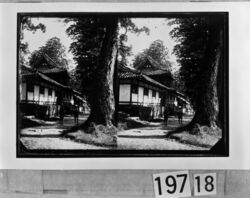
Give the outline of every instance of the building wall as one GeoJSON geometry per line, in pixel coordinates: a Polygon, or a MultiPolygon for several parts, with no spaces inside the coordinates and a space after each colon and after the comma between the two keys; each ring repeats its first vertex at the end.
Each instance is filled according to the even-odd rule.
{"type": "Polygon", "coordinates": [[[34,92],[32,92],[28,91],[27,94],[27,100],[33,101],[34,99],[34,92]]]}
{"type": "MultiPolygon", "coordinates": [[[[0,197],[3,198],[84,198],[154,198],[153,178],[153,174],[174,171],[176,170],[0,170],[0,197]]],[[[198,173],[216,172],[217,176],[217,195],[203,196],[201,197],[226,198],[249,198],[250,192],[250,170],[189,170],[190,177],[198,173]]],[[[194,195],[189,198],[196,198],[194,195]]],[[[193,186],[192,180],[190,185],[193,186]]]]}
{"type": "Polygon", "coordinates": [[[157,90],[156,95],[156,103],[160,103],[159,92],[157,90]]]}
{"type": "Polygon", "coordinates": [[[144,104],[149,104],[150,103],[148,95],[144,95],[144,100],[143,98],[144,104]]]}
{"type": "Polygon", "coordinates": [[[45,102],[49,101],[48,94],[48,88],[45,88],[44,93],[44,100],[45,102]]]}
{"type": "Polygon", "coordinates": [[[144,88],[143,87],[139,87],[138,92],[138,102],[142,103],[143,101],[143,92],[144,88]]]}
{"type": "Polygon", "coordinates": [[[55,90],[52,90],[52,101],[55,101],[56,102],[55,90]]]}
{"type": "Polygon", "coordinates": [[[21,83],[20,90],[20,99],[22,100],[26,100],[27,85],[26,83],[25,83],[21,83]]]}
{"type": "Polygon", "coordinates": [[[27,93],[27,99],[29,101],[35,101],[40,103],[38,104],[43,104],[45,102],[56,102],[57,97],[55,95],[55,91],[56,90],[52,89],[52,95],[49,95],[49,88],[44,87],[44,94],[41,94],[40,91],[40,85],[31,85],[34,86],[34,91],[30,91],[27,92],[27,87],[27,83],[21,83],[20,94],[20,99],[22,100],[26,100],[26,91],[27,93]]]}
{"type": "MultiPolygon", "coordinates": [[[[138,86],[138,93],[132,93],[131,97],[131,101],[135,103],[143,103],[144,106],[146,106],[154,104],[158,104],[160,103],[159,92],[160,91],[156,91],[156,94],[153,98],[153,91],[152,89],[148,89],[148,95],[144,95],[144,87],[140,86],[138,86]]],[[[131,85],[129,84],[122,84],[120,85],[119,100],[121,102],[130,102],[131,85]]]]}
{"type": "Polygon", "coordinates": [[[131,97],[132,102],[138,102],[138,94],[132,93],[132,99],[131,97]]]}
{"type": "Polygon", "coordinates": [[[44,94],[40,94],[39,104],[43,104],[45,100],[44,94]]]}
{"type": "Polygon", "coordinates": [[[34,85],[34,99],[35,101],[39,101],[39,86],[38,85],[34,85]]]}
{"type": "Polygon", "coordinates": [[[148,103],[152,103],[152,91],[153,90],[149,89],[148,96],[148,103]]]}
{"type": "Polygon", "coordinates": [[[120,86],[119,97],[119,101],[124,102],[128,102],[130,101],[131,85],[129,84],[121,84],[120,86]]]}

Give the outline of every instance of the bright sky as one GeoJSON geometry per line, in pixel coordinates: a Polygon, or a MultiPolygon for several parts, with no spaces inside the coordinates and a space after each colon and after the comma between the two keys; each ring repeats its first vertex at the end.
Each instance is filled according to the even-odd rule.
{"type": "MultiPolygon", "coordinates": [[[[146,26],[151,30],[149,35],[142,33],[138,35],[130,33],[128,33],[128,40],[127,44],[132,46],[132,50],[133,56],[129,57],[128,58],[130,65],[136,54],[149,47],[152,42],[159,39],[163,41],[165,46],[169,49],[170,54],[170,61],[176,66],[176,57],[172,53],[173,48],[176,42],[168,35],[172,28],[168,25],[164,18],[138,18],[132,20],[138,27],[146,26]]],[[[24,31],[24,42],[28,42],[29,46],[29,49],[31,53],[36,50],[41,46],[45,45],[46,41],[53,37],[57,37],[60,38],[61,42],[66,48],[67,52],[67,56],[70,61],[71,69],[75,66],[73,59],[73,55],[68,51],[70,45],[72,41],[65,32],[67,25],[57,18],[36,18],[31,21],[35,24],[42,23],[46,26],[46,31],[47,32],[43,33],[39,30],[33,34],[32,32],[28,31],[24,31]]]]}
{"type": "MultiPolygon", "coordinates": [[[[169,33],[172,29],[171,27],[167,25],[165,18],[136,18],[138,19],[133,19],[133,21],[139,28],[145,26],[149,28],[150,30],[150,34],[148,35],[144,33],[142,33],[138,35],[130,33],[128,33],[128,40],[127,44],[132,46],[132,51],[134,55],[135,55],[140,52],[149,47],[152,42],[159,39],[163,41],[165,46],[169,49],[169,60],[175,64],[176,66],[176,56],[172,54],[173,47],[177,43],[170,37],[169,33]]],[[[134,56],[129,58],[132,63],[134,56]]]]}

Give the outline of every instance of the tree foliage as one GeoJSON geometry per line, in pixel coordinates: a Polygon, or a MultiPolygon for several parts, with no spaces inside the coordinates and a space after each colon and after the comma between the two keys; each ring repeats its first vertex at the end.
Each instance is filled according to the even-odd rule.
{"type": "Polygon", "coordinates": [[[201,17],[196,17],[180,18],[172,20],[169,24],[175,24],[176,26],[171,33],[172,37],[176,39],[179,43],[175,46],[174,51],[178,57],[178,60],[181,66],[179,74],[185,85],[186,93],[190,98],[196,113],[192,121],[189,126],[194,126],[195,123],[202,125],[206,125],[212,128],[212,130],[219,131],[221,130],[216,126],[221,126],[222,120],[218,112],[223,112],[222,87],[223,80],[221,77],[224,60],[223,34],[224,16],[222,15],[208,15],[201,17]]]}
{"type": "Polygon", "coordinates": [[[147,27],[143,26],[142,28],[138,28],[132,21],[130,18],[120,18],[119,22],[120,26],[120,29],[123,30],[123,33],[120,33],[119,38],[119,40],[118,51],[121,58],[119,61],[119,65],[127,66],[128,64],[128,62],[127,57],[132,55],[131,48],[132,50],[132,46],[127,46],[126,43],[128,38],[127,36],[127,32],[130,32],[138,35],[143,32],[147,34],[147,36],[150,32],[150,31],[147,27]]]}
{"type": "Polygon", "coordinates": [[[179,43],[174,47],[174,53],[177,55],[179,64],[181,65],[178,76],[181,85],[184,82],[185,92],[194,105],[197,99],[198,89],[199,83],[201,76],[204,71],[204,67],[203,62],[208,39],[209,39],[209,33],[208,18],[202,17],[198,17],[196,18],[181,18],[175,19],[170,21],[169,24],[173,24],[177,25],[169,34],[179,43]]]}
{"type": "MultiPolygon", "coordinates": [[[[74,59],[77,64],[76,70],[78,73],[82,82],[83,93],[89,92],[87,91],[94,88],[91,87],[93,81],[95,81],[95,74],[99,70],[98,66],[98,62],[100,57],[100,53],[105,33],[105,22],[104,24],[105,17],[80,17],[76,18],[69,18],[64,21],[70,24],[70,25],[66,31],[67,34],[74,40],[70,46],[70,50],[74,56],[74,59]],[[90,86],[85,86],[88,84],[90,86]]],[[[119,18],[118,26],[119,28],[119,32],[124,32],[118,34],[118,55],[120,58],[119,64],[123,65],[127,65],[127,58],[125,58],[131,54],[131,46],[126,46],[127,36],[127,32],[130,32],[138,34],[142,32],[149,33],[149,29],[145,27],[139,28],[133,23],[131,19],[127,18],[119,18]],[[120,30],[123,29],[123,31],[120,30]]]]}
{"type": "Polygon", "coordinates": [[[150,57],[163,67],[164,68],[158,68],[160,69],[171,70],[171,65],[168,59],[169,57],[169,51],[168,49],[164,44],[162,40],[155,40],[150,44],[149,48],[143,50],[143,52],[137,54],[135,57],[133,65],[135,69],[143,68],[147,65],[145,63],[147,60],[148,55],[150,57]]]}
{"type": "Polygon", "coordinates": [[[37,68],[41,65],[43,64],[44,59],[44,55],[46,55],[53,60],[53,62],[57,64],[57,66],[64,68],[67,68],[68,64],[68,60],[67,60],[65,52],[66,50],[65,46],[63,46],[59,38],[55,37],[49,39],[44,46],[42,46],[37,50],[34,51],[31,55],[29,62],[32,67],[37,68]]]}
{"type": "MultiPolygon", "coordinates": [[[[41,30],[43,32],[47,31],[46,30],[46,26],[44,24],[40,23],[36,25],[35,26],[32,22],[32,17],[26,16],[22,16],[20,21],[21,23],[21,29],[23,30],[27,30],[33,32],[31,33],[35,33],[37,30],[41,30]]],[[[21,39],[23,38],[23,34],[21,34],[21,39]]]]}
{"type": "Polygon", "coordinates": [[[33,33],[34,33],[38,30],[40,30],[44,33],[46,30],[46,26],[44,24],[40,23],[36,25],[35,26],[32,22],[32,18],[27,16],[21,16],[20,19],[20,39],[19,56],[19,60],[21,64],[24,64],[25,60],[24,61],[24,56],[28,54],[29,52],[28,48],[28,44],[27,42],[23,42],[24,36],[24,32],[25,30],[30,31],[33,33]]]}

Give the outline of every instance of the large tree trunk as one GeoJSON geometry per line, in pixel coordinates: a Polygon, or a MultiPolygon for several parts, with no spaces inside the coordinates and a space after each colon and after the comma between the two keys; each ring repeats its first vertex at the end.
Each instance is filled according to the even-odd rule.
{"type": "Polygon", "coordinates": [[[204,73],[200,76],[199,87],[197,91],[197,96],[195,106],[195,115],[188,127],[192,129],[195,125],[205,126],[204,125],[217,130],[218,126],[219,105],[218,92],[217,88],[220,87],[217,85],[218,81],[217,80],[219,68],[222,67],[221,63],[223,48],[222,44],[223,40],[223,29],[222,23],[224,21],[217,18],[212,17],[210,21],[210,29],[203,65],[202,65],[204,73]]]}
{"type": "Polygon", "coordinates": [[[90,93],[88,99],[90,106],[91,111],[89,117],[85,125],[86,126],[92,122],[96,124],[101,124],[105,126],[113,126],[113,118],[115,109],[115,105],[113,85],[113,81],[115,66],[115,62],[117,51],[117,45],[118,23],[118,18],[114,18],[107,17],[105,20],[106,25],[106,29],[104,37],[98,62],[98,70],[95,76],[95,80],[92,85],[95,88],[91,94],[90,93]]]}
{"type": "Polygon", "coordinates": [[[194,106],[195,114],[192,120],[188,125],[181,127],[174,131],[168,134],[168,136],[175,133],[179,133],[183,131],[189,131],[194,134],[200,133],[205,128],[201,128],[201,126],[206,126],[206,131],[213,132],[211,133],[221,134],[221,117],[224,106],[221,105],[223,97],[220,97],[223,93],[221,83],[224,79],[220,77],[223,76],[222,68],[224,63],[223,54],[224,47],[223,44],[223,25],[224,19],[219,17],[211,17],[209,21],[209,33],[207,41],[205,53],[202,66],[202,70],[203,72],[200,77],[199,82],[197,81],[198,87],[196,91],[196,96],[194,106]],[[220,79],[217,79],[219,75],[220,79]]]}

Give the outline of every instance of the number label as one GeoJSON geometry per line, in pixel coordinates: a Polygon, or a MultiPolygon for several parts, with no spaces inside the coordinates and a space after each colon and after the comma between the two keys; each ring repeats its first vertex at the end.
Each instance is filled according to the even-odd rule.
{"type": "Polygon", "coordinates": [[[216,177],[216,173],[207,173],[205,174],[194,174],[194,194],[195,196],[206,195],[215,195],[217,190],[216,177]]]}
{"type": "Polygon", "coordinates": [[[166,173],[154,174],[153,177],[155,196],[157,198],[173,198],[186,197],[191,196],[190,184],[189,175],[188,171],[179,171],[177,172],[172,172],[166,173]]]}

